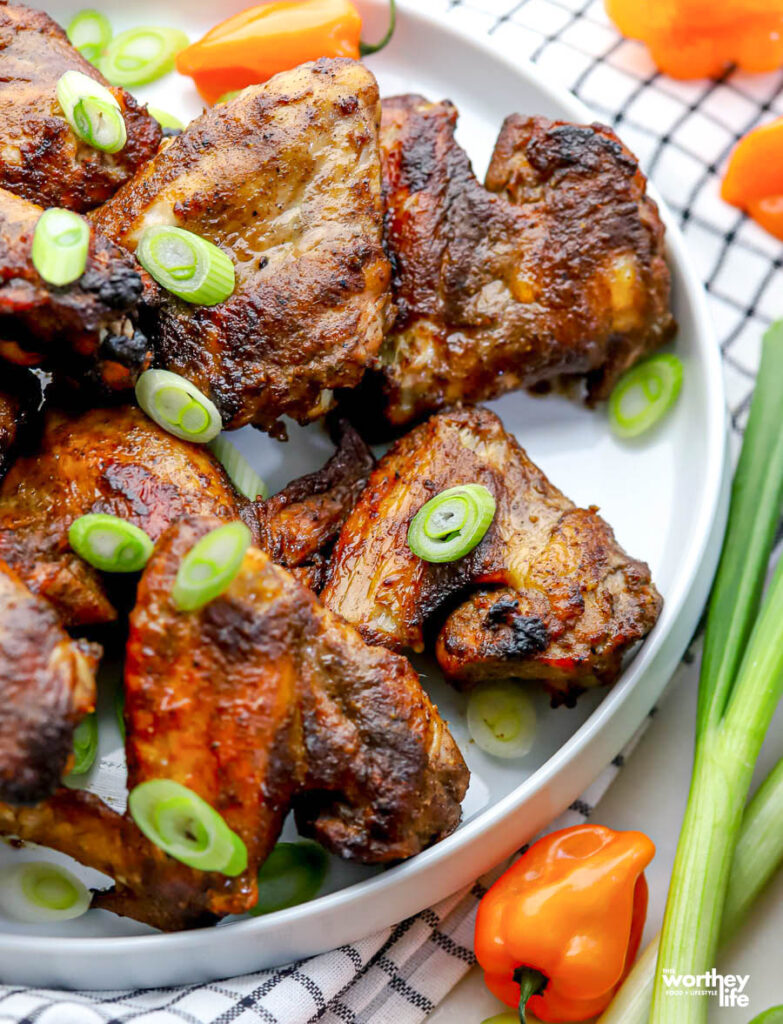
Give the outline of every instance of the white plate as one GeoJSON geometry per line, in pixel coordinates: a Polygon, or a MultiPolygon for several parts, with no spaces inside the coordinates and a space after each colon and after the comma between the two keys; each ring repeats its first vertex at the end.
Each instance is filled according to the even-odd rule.
{"type": "MultiPolygon", "coordinates": [[[[66,925],[30,927],[0,922],[0,978],[6,982],[89,989],[168,985],[226,977],[306,956],[352,941],[414,913],[462,887],[518,847],[572,802],[631,737],[661,692],[698,622],[717,558],[726,505],[725,418],[721,360],[698,283],[689,267],[681,238],[665,210],[676,314],[680,327],[675,348],[685,364],[685,387],[675,411],[654,435],[632,445],[611,438],[604,411],[591,412],[559,398],[534,399],[518,393],[491,404],[554,483],[579,504],[597,503],[630,554],[647,560],[667,603],[655,629],[613,690],[584,696],[576,710],[550,710],[542,692],[536,696],[541,722],[534,750],[520,762],[493,761],[467,740],[463,697],[446,686],[430,663],[424,683],[440,706],[474,774],[461,827],[452,837],[406,863],[382,872],[332,860],[325,894],[311,903],[263,918],[228,921],[215,928],[165,936],[99,910],[66,925]]],[[[392,46],[368,62],[379,79],[383,95],[414,90],[434,99],[451,98],[461,112],[458,136],[482,176],[504,115],[517,111],[589,122],[590,114],[577,101],[542,81],[531,65],[513,65],[495,54],[487,43],[472,40],[405,5],[392,46]]],[[[249,429],[238,434],[240,445],[274,489],[322,463],[331,448],[318,428],[293,429],[287,447],[249,429]]],[[[217,19],[246,5],[238,0],[217,6],[210,0],[98,1],[117,29],[147,23],[180,25],[195,39],[217,19]]],[[[137,94],[160,107],[188,117],[199,112],[199,101],[188,80],[173,75],[137,94]]],[[[373,0],[364,4],[368,39],[382,32],[386,4],[373,0]]],[[[102,754],[120,753],[110,711],[104,711],[102,754]]],[[[66,0],[51,0],[46,10],[64,24],[77,8],[66,0]]],[[[66,860],[46,851],[2,851],[2,860],[44,856],[66,860]]],[[[100,882],[100,875],[79,869],[88,883],[100,882]]]]}

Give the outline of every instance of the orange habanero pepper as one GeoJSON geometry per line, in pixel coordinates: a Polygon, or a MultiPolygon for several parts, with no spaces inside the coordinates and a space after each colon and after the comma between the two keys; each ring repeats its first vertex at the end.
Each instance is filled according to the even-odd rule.
{"type": "Polygon", "coordinates": [[[718,76],[728,65],[735,64],[747,72],[764,72],[773,70],[783,65],[783,11],[779,0],[628,0],[604,0],[607,13],[622,34],[645,43],[654,62],[661,71],[676,78],[685,79],[718,76]]]}
{"type": "Polygon", "coordinates": [[[732,152],[721,190],[722,198],[727,202],[746,210],[750,216],[775,237],[783,239],[783,117],[768,124],[756,128],[743,137],[732,152]]]}
{"type": "Polygon", "coordinates": [[[224,21],[212,29],[199,41],[182,50],[176,57],[177,71],[193,78],[199,91],[207,102],[215,102],[226,93],[268,80],[274,75],[320,57],[346,57],[355,59],[383,48],[391,39],[395,25],[395,0],[391,0],[389,29],[379,44],[370,45],[360,41],[362,18],[350,0],[277,0],[252,7],[224,21]]]}
{"type": "Polygon", "coordinates": [[[520,1020],[524,1024],[526,1007],[544,1022],[584,1021],[605,1010],[638,952],[647,911],[647,887],[643,872],[655,853],[654,844],[640,832],[615,832],[603,826],[585,824],[555,832],[540,839],[492,886],[479,905],[474,948],[488,988],[508,1006],[519,1007],[520,1020]]]}

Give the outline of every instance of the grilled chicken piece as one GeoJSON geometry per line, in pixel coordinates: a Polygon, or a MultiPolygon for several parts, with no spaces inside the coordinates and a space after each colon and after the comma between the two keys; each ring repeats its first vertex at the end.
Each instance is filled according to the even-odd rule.
{"type": "Polygon", "coordinates": [[[229,913],[240,913],[255,904],[257,868],[274,846],[289,808],[294,805],[299,828],[342,856],[373,864],[407,858],[451,832],[457,825],[469,775],[458,749],[405,658],[365,645],[353,629],[324,609],[313,594],[256,548],[249,549],[239,575],[223,594],[198,612],[182,614],[173,605],[170,594],[180,562],[196,541],[221,521],[189,517],[174,525],[161,540],[141,580],[128,646],[125,707],[129,788],[152,778],[168,777],[191,788],[218,810],[248,846],[248,871],[234,880],[218,874],[192,872],[163,857],[140,838],[130,820],[113,815],[93,798],[58,795],[45,807],[22,812],[0,807],[0,831],[53,846],[116,878],[116,888],[97,896],[96,905],[165,929],[193,927],[229,913]]]}
{"type": "Polygon", "coordinates": [[[398,318],[382,347],[380,372],[369,375],[358,394],[345,396],[349,406],[378,433],[380,417],[395,431],[446,405],[484,400],[518,388],[540,387],[564,375],[585,375],[589,401],[605,398],[620,372],[672,335],[674,325],[669,309],[669,274],[663,256],[663,228],[635,159],[609,128],[513,117],[506,121],[496,147],[485,188],[475,179],[467,156],[454,139],[457,110],[450,102],[432,103],[417,95],[384,99],[381,140],[386,216],[386,243],[394,269],[392,290],[398,318]]]}
{"type": "Polygon", "coordinates": [[[123,89],[110,87],[101,74],[72,47],[62,29],[44,12],[0,0],[0,50],[2,54],[2,73],[0,77],[0,187],[45,207],[58,206],[83,212],[105,201],[156,151],[162,136],[158,122],[123,89]],[[127,145],[115,155],[97,150],[78,139],[63,115],[54,91],[59,79],[67,70],[77,70],[110,88],[122,111],[128,135],[127,145]]]}
{"type": "Polygon", "coordinates": [[[3,371],[4,390],[0,391],[0,482],[6,474],[20,448],[30,442],[40,424],[43,400],[42,386],[39,377],[30,370],[7,368],[3,371]]]}
{"type": "Polygon", "coordinates": [[[338,446],[334,454],[322,469],[297,479],[265,502],[256,506],[260,524],[261,547],[268,552],[276,563],[292,570],[295,576],[318,592],[324,584],[327,563],[325,552],[336,538],[358,499],[375,464],[375,460],[369,448],[347,421],[338,420],[333,433],[338,446]]]}
{"type": "Polygon", "coordinates": [[[451,598],[479,585],[504,585],[499,594],[477,596],[466,608],[454,611],[438,643],[438,655],[445,673],[453,678],[475,680],[495,674],[543,678],[552,689],[615,680],[623,653],[652,629],[662,605],[646,565],[627,556],[595,509],[578,509],[552,485],[493,414],[480,408],[439,413],[397,442],[379,464],[337,541],[322,599],[325,605],[357,627],[366,640],[396,649],[424,649],[424,625],[451,598]],[[407,531],[412,517],[425,502],[447,488],[466,483],[484,484],[495,497],[498,511],[484,539],[470,554],[451,564],[430,564],[416,557],[407,545],[407,531]]]}
{"type": "Polygon", "coordinates": [[[54,411],[47,412],[39,453],[17,459],[0,487],[0,557],[10,564],[32,590],[46,597],[56,608],[65,624],[71,627],[109,622],[117,616],[100,574],[70,550],[67,531],[74,519],[93,511],[121,516],[157,539],[172,521],[186,514],[205,513],[226,520],[241,518],[257,530],[252,504],[237,493],[219,463],[205,447],[181,441],[162,430],[135,407],[116,407],[76,414],[54,411]]]}
{"type": "Polygon", "coordinates": [[[150,310],[157,303],[157,286],[141,270],[133,257],[93,230],[85,273],[69,287],[53,287],[41,278],[33,266],[31,256],[34,231],[43,209],[0,188],[0,357],[12,363],[58,369],[78,381],[89,381],[106,393],[131,388],[140,372],[151,363],[151,353],[139,321],[149,322],[150,310]]]}
{"type": "Polygon", "coordinates": [[[284,413],[306,423],[329,410],[333,387],[354,387],[379,349],[389,310],[389,266],[382,247],[382,212],[378,139],[379,102],[376,81],[361,64],[347,60],[324,60],[280,74],[261,86],[248,88],[232,102],[214,107],[175,138],[93,217],[98,228],[133,252],[148,225],[169,224],[185,227],[218,245],[231,256],[237,273],[234,295],[214,307],[193,306],[168,294],[161,309],[156,362],[187,377],[215,402],[227,427],[251,423],[278,435],[284,432],[278,418],[284,413]]]}
{"type": "Polygon", "coordinates": [[[37,802],[49,796],[58,786],[72,752],[74,727],[85,714],[93,709],[95,698],[94,672],[99,652],[95,646],[71,640],[59,624],[56,614],[48,603],[30,592],[5,563],[0,562],[0,799],[13,803],[37,802]]]}

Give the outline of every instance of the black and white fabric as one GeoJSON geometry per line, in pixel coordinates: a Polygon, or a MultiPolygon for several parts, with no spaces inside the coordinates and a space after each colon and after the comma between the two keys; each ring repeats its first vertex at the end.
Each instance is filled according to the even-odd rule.
{"type": "MultiPolygon", "coordinates": [[[[719,174],[734,143],[752,127],[783,113],[783,72],[754,76],[732,73],[710,82],[676,82],[657,73],[641,44],[622,39],[607,20],[601,0],[418,0],[418,5],[474,37],[488,37],[501,54],[534,61],[546,76],[574,92],[600,119],[614,126],[641,162],[681,224],[695,267],[705,282],[724,361],[729,406],[735,431],[741,432],[752,391],[761,333],[779,311],[783,284],[783,246],[719,199],[719,174]]],[[[353,945],[283,968],[199,986],[144,991],[63,993],[0,985],[0,1024],[281,1024],[420,1024],[473,964],[472,935],[476,905],[493,875],[431,909],[353,945]]],[[[632,750],[632,743],[552,828],[585,820],[632,750]]]]}

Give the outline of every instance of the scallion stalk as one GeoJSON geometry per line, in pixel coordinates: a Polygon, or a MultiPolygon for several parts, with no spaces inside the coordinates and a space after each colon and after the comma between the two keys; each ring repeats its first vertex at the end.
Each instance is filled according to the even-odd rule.
{"type": "MultiPolygon", "coordinates": [[[[728,942],[740,927],[747,913],[783,862],[783,758],[759,788],[746,809],[734,855],[724,909],[720,943],[728,942]]],[[[638,959],[609,1007],[600,1018],[598,1024],[647,1024],[650,1012],[660,936],[656,936],[638,959]]]]}
{"type": "Polygon", "coordinates": [[[705,1024],[707,1000],[667,998],[663,970],[669,968],[676,974],[704,974],[714,966],[730,869],[755,762],[783,690],[783,562],[778,566],[755,624],[766,565],[783,498],[783,432],[779,423],[783,402],[783,322],[779,321],[765,334],[757,383],[732,493],[728,527],[710,607],[701,674],[695,757],[691,786],[669,890],[654,987],[651,1024],[705,1024]]]}

